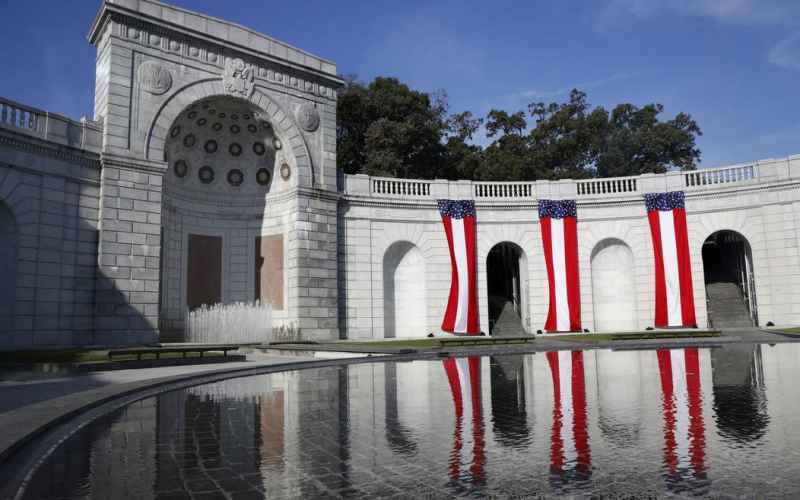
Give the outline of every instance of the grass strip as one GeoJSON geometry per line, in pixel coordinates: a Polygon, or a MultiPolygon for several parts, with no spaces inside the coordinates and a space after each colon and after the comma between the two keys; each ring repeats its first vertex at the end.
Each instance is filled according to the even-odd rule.
{"type": "Polygon", "coordinates": [[[564,335],[549,337],[553,340],[580,342],[600,342],[630,340],[659,340],[663,339],[694,338],[701,338],[716,337],[720,336],[720,331],[676,332],[665,332],[647,331],[645,332],[622,333],[586,334],[564,335]]]}
{"type": "Polygon", "coordinates": [[[766,329],[765,331],[773,333],[792,335],[800,335],[800,327],[792,327],[792,328],[770,329],[766,329]]]}

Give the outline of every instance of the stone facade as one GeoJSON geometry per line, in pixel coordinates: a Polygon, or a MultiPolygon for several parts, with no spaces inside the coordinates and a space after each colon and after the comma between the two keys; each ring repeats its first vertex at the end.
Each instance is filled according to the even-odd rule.
{"type": "Polygon", "coordinates": [[[0,348],[66,345],[124,345],[179,338],[195,288],[221,302],[252,301],[261,291],[275,301],[275,323],[299,327],[305,338],[323,339],[421,335],[438,329],[450,282],[449,256],[435,202],[437,198],[475,199],[478,210],[478,283],[482,330],[490,330],[486,263],[491,249],[504,242],[519,250],[516,306],[526,332],[542,328],[548,304],[546,278],[537,217],[538,198],[578,200],[582,315],[587,329],[643,328],[653,324],[652,253],[642,193],[685,189],[698,322],[707,325],[702,247],[709,235],[721,230],[735,231],[749,242],[758,321],[800,325],[800,196],[800,157],[697,172],[598,180],[519,183],[493,183],[382,179],[363,176],[336,176],[336,91],[342,83],[332,63],[242,27],[151,0],[105,0],[92,26],[89,40],[97,49],[94,119],[78,122],[0,98],[0,279],[9,284],[0,295],[0,348]],[[203,272],[192,268],[210,255],[216,256],[213,279],[193,280],[203,272]],[[271,252],[265,272],[258,267],[263,251],[271,252]],[[626,303],[623,314],[613,308],[626,303]]]}

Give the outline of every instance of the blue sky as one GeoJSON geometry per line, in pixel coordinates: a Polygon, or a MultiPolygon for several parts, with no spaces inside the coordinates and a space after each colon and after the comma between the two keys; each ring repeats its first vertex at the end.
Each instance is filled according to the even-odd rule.
{"type": "MultiPolygon", "coordinates": [[[[366,81],[377,75],[395,76],[415,88],[427,91],[446,89],[453,111],[470,110],[481,116],[493,108],[517,111],[533,101],[563,100],[572,86],[587,91],[591,102],[609,107],[625,100],[640,105],[655,101],[665,105],[668,116],[682,110],[693,115],[705,134],[699,139],[703,166],[714,166],[800,153],[800,0],[670,0],[520,1],[418,0],[357,2],[321,0],[282,1],[264,0],[173,0],[174,4],[245,25],[336,62],[341,73],[354,73],[366,81]]],[[[0,96],[77,118],[92,113],[94,50],[85,39],[99,0],[0,0],[3,19],[0,41],[4,75],[0,78],[0,96]]]]}

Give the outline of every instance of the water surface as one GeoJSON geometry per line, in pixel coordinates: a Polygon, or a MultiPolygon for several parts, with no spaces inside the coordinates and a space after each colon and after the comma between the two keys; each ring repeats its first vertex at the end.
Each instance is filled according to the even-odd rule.
{"type": "Polygon", "coordinates": [[[649,351],[569,351],[397,363],[389,362],[297,371],[235,379],[167,393],[144,400],[94,421],[64,442],[34,472],[23,498],[228,498],[361,497],[432,498],[457,496],[572,495],[800,497],[800,343],[769,346],[740,344],[722,348],[649,351]]]}

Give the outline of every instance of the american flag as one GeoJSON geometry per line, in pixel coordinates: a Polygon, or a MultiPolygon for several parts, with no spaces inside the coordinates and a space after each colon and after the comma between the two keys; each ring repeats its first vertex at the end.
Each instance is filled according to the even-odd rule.
{"type": "Polygon", "coordinates": [[[652,239],[655,264],[655,327],[696,327],[691,266],[687,230],[684,196],[682,190],[673,192],[645,194],[645,201],[652,239]]]}
{"type": "Polygon", "coordinates": [[[480,330],[478,317],[476,261],[475,257],[476,243],[476,214],[474,200],[438,200],[438,206],[446,234],[451,260],[451,284],[449,298],[442,325],[442,331],[454,333],[478,334],[480,330]]]}
{"type": "Polygon", "coordinates": [[[562,331],[581,331],[579,271],[577,237],[577,215],[576,202],[572,200],[551,200],[541,199],[538,206],[542,239],[549,286],[549,309],[544,329],[549,332],[562,331]]]}

